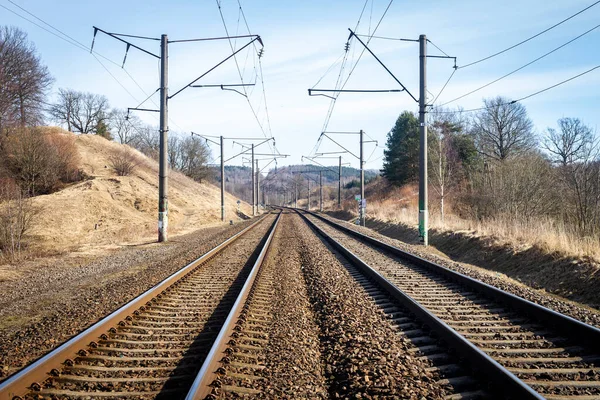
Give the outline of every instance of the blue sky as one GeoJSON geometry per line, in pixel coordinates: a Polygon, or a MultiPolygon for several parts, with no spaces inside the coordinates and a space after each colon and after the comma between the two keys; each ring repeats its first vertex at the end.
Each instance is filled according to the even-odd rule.
{"type": "MultiPolygon", "coordinates": [[[[342,54],[349,27],[355,28],[364,0],[326,1],[240,1],[252,32],[261,35],[265,45],[262,65],[271,129],[280,152],[293,155],[279,164],[299,163],[301,156],[311,152],[321,131],[329,103],[326,97],[308,97],[307,92],[342,54]]],[[[507,0],[500,2],[461,0],[402,1],[395,0],[378,29],[377,36],[416,38],[422,33],[447,53],[458,58],[459,67],[521,41],[591,4],[593,0],[507,0]]],[[[223,36],[225,32],[216,1],[65,1],[13,0],[19,5],[87,46],[92,42],[93,24],[108,31],[156,37],[165,32],[172,39],[223,36]]],[[[53,91],[65,87],[107,95],[112,107],[133,107],[158,88],[158,62],[153,58],[131,49],[124,70],[100,58],[118,82],[90,54],[67,43],[0,7],[1,24],[14,25],[26,30],[55,79],[53,91]]],[[[259,137],[263,134],[245,98],[234,93],[207,89],[188,89],[170,101],[170,130],[241,137],[259,137]]],[[[599,28],[560,50],[500,82],[451,104],[467,109],[481,106],[483,98],[500,95],[515,99],[535,92],[600,64],[600,32],[599,28]]],[[[448,101],[501,76],[564,43],[600,23],[600,4],[557,28],[507,53],[468,68],[458,70],[437,103],[448,101]]],[[[336,104],[327,130],[352,131],[362,129],[379,142],[379,148],[367,147],[365,152],[370,158],[367,168],[379,168],[386,135],[400,112],[406,109],[416,112],[416,103],[405,93],[384,94],[342,94],[336,104]]],[[[600,125],[599,107],[600,69],[524,102],[539,136],[560,117],[578,117],[597,130],[600,125]]],[[[232,51],[226,41],[170,45],[170,93],[174,92],[219,62],[232,51]]],[[[374,39],[369,45],[414,95],[418,98],[418,44],[374,39]]],[[[373,58],[365,53],[349,80],[346,89],[394,89],[399,87],[373,58]]],[[[436,96],[453,69],[450,60],[428,59],[428,88],[436,96]]],[[[368,34],[373,29],[390,0],[373,0],[368,2],[357,32],[368,34]]],[[[118,64],[122,62],[125,45],[99,33],[96,39],[95,50],[118,64]]],[[[229,34],[247,34],[243,20],[238,24],[239,12],[237,0],[223,0],[221,4],[229,34]]],[[[230,61],[197,83],[212,84],[240,82],[235,62],[230,61]]],[[[246,81],[253,81],[255,50],[251,47],[239,54],[238,63],[246,81]]],[[[251,90],[250,101],[268,135],[262,88],[259,84],[251,90]]],[[[339,63],[319,83],[318,88],[333,88],[339,72],[339,63]]],[[[357,153],[359,147],[355,136],[339,137],[340,143],[357,153]]],[[[353,40],[348,58],[354,61],[362,48],[353,40]]],[[[158,53],[157,42],[135,41],[144,47],[158,53]]],[[[337,151],[336,146],[324,140],[320,151],[337,151]]],[[[139,114],[145,121],[156,124],[156,114],[139,114]]],[[[1,5],[27,15],[6,0],[0,0],[1,5]]],[[[231,155],[239,150],[228,143],[226,153],[231,155]]],[[[356,160],[349,155],[344,158],[358,167],[356,160]]],[[[235,44],[237,49],[246,42],[240,39],[235,44]]],[[[430,55],[439,53],[429,45],[430,55]]],[[[155,107],[150,101],[143,106],[155,107]]]]}

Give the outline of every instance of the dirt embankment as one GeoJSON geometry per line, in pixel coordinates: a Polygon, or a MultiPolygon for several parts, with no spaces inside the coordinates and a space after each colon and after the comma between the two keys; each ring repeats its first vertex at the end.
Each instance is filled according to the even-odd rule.
{"type": "MultiPolygon", "coordinates": [[[[107,140],[97,135],[75,134],[62,131],[56,134],[73,138],[77,152],[78,166],[89,179],[70,185],[55,193],[34,197],[33,204],[40,210],[29,232],[29,241],[38,254],[59,254],[76,251],[93,251],[100,248],[114,248],[126,244],[138,244],[156,240],[158,204],[158,163],[128,146],[107,140]],[[110,159],[124,150],[134,155],[135,170],[127,176],[117,176],[110,159]]],[[[199,183],[176,171],[169,171],[169,235],[174,236],[191,232],[202,226],[221,224],[220,190],[217,186],[205,182],[199,183]]],[[[243,214],[250,215],[251,207],[243,201],[240,205],[241,215],[237,213],[238,207],[237,198],[226,192],[225,202],[226,220],[240,221],[243,214]]]]}
{"type": "MultiPolygon", "coordinates": [[[[494,237],[478,237],[466,232],[452,232],[433,229],[429,231],[429,241],[432,248],[455,261],[470,264],[491,271],[501,273],[532,288],[541,290],[600,309],[600,293],[597,289],[600,285],[600,265],[593,259],[586,257],[579,258],[558,253],[550,253],[536,246],[524,246],[520,248],[505,243],[494,237]]],[[[366,220],[367,227],[385,236],[413,244],[418,243],[419,239],[417,229],[408,225],[387,223],[376,220],[366,220]]],[[[327,213],[332,216],[344,220],[353,219],[339,213],[327,213]]]]}

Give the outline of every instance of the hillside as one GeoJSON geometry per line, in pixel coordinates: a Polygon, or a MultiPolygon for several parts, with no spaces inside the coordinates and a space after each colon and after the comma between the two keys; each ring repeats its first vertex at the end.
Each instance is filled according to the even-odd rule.
{"type": "MultiPolygon", "coordinates": [[[[125,146],[105,139],[96,135],[77,135],[75,142],[81,161],[80,168],[91,178],[67,187],[55,193],[36,197],[33,203],[42,210],[30,234],[35,237],[35,245],[57,251],[71,250],[101,245],[111,245],[155,240],[157,223],[158,163],[131,149],[139,159],[139,164],[130,176],[117,176],[110,166],[109,158],[113,152],[125,146]]],[[[191,231],[203,225],[220,223],[220,189],[209,183],[198,183],[180,173],[171,171],[169,182],[169,233],[171,237],[191,231]]],[[[227,193],[226,198],[226,220],[239,220],[236,213],[238,199],[227,193]]],[[[240,210],[247,215],[251,212],[250,206],[243,202],[240,210]]],[[[64,135],[74,135],[65,131],[64,135]]]]}

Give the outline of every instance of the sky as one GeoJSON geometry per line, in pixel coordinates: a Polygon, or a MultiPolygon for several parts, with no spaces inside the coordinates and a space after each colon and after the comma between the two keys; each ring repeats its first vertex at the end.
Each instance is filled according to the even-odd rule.
{"type": "MultiPolygon", "coordinates": [[[[136,107],[159,87],[159,60],[132,48],[122,69],[126,45],[98,32],[94,48],[96,56],[55,36],[59,34],[35,18],[39,18],[89,48],[95,25],[105,31],[157,38],[167,33],[169,40],[191,39],[226,36],[248,34],[244,15],[251,33],[260,35],[265,47],[259,65],[257,56],[260,46],[251,45],[198,81],[197,84],[239,84],[256,82],[256,86],[244,88],[248,96],[213,88],[187,88],[169,101],[169,130],[173,132],[249,138],[275,137],[276,149],[261,146],[265,155],[276,151],[290,156],[278,160],[278,165],[303,163],[302,156],[312,155],[324,126],[327,131],[365,131],[370,142],[364,148],[367,169],[381,169],[386,136],[402,110],[418,111],[418,104],[406,93],[341,93],[326,126],[324,122],[331,102],[327,97],[308,96],[308,88],[334,89],[344,54],[348,58],[341,76],[347,82],[345,89],[399,89],[399,85],[368,52],[353,38],[347,53],[343,51],[349,35],[348,27],[354,30],[364,7],[356,33],[371,35],[391,0],[332,0],[328,1],[220,0],[222,21],[217,1],[204,0],[138,1],[0,0],[0,22],[26,31],[55,80],[50,100],[61,87],[105,95],[113,108],[136,107]],[[57,34],[52,34],[7,10],[12,10],[57,34]]],[[[594,3],[594,0],[505,0],[501,2],[475,0],[394,0],[377,28],[375,36],[416,39],[422,34],[456,60],[459,67],[510,47],[594,3]]],[[[445,106],[469,109],[481,107],[483,99],[499,95],[516,100],[600,65],[600,27],[533,64],[484,89],[445,106]]],[[[440,105],[492,81],[588,31],[600,23],[600,3],[545,34],[494,58],[457,70],[435,104],[440,105]]],[[[523,101],[539,137],[561,117],[577,117],[597,131],[600,126],[600,68],[582,77],[523,101]]],[[[250,41],[243,38],[230,42],[223,40],[169,44],[169,91],[171,95],[201,75],[250,41]]],[[[419,98],[419,43],[372,38],[369,47],[415,97],[419,98]]],[[[429,58],[427,64],[428,101],[435,99],[454,69],[451,59],[429,58]]],[[[358,135],[331,136],[354,154],[359,154],[358,135]]],[[[158,55],[159,41],[127,39],[158,55]]],[[[319,145],[318,152],[336,152],[342,149],[325,137],[319,145]]],[[[240,151],[240,147],[231,140],[225,140],[226,159],[240,151]]],[[[146,123],[158,125],[158,114],[137,112],[146,123]]],[[[358,161],[353,154],[342,154],[344,161],[358,168],[358,161]]],[[[156,93],[142,107],[155,109],[159,99],[156,93]]],[[[441,55],[430,43],[427,54],[441,55]]],[[[336,160],[322,159],[322,164],[337,164],[336,160]]],[[[242,164],[241,157],[230,163],[242,164]]],[[[213,146],[215,157],[220,149],[213,146]]]]}

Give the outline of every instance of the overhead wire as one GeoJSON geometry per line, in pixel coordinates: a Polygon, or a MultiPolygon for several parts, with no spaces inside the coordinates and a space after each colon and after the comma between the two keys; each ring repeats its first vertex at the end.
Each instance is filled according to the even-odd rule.
{"type": "Polygon", "coordinates": [[[507,48],[485,57],[462,66],[457,67],[458,69],[462,69],[485,61],[502,54],[519,46],[530,41],[535,38],[557,27],[566,22],[579,15],[600,3],[600,0],[598,0],[581,10],[573,14],[557,23],[542,31],[518,43],[507,48]]]}
{"type": "Polygon", "coordinates": [[[435,96],[433,101],[431,102],[431,106],[433,106],[437,100],[441,95],[447,86],[450,81],[453,77],[457,70],[458,69],[454,68],[451,74],[443,86],[439,93],[435,96]]]}
{"type": "MultiPolygon", "coordinates": [[[[267,116],[267,125],[269,132],[269,136],[268,136],[262,123],[260,119],[250,100],[248,93],[245,87],[242,87],[248,104],[264,136],[267,137],[273,137],[270,123],[270,119],[268,116],[268,109],[266,105],[266,95],[264,85],[264,78],[262,75],[262,65],[259,57],[259,66],[261,74],[261,83],[263,95],[263,100],[265,104],[265,113],[267,116]]],[[[222,9],[220,0],[216,0],[219,12],[226,34],[229,36],[229,33],[222,9]]],[[[239,14],[241,14],[249,34],[250,32],[250,28],[242,8],[240,0],[238,0],[239,14]]],[[[241,82],[244,83],[244,79],[236,55],[234,59],[241,82]]],[[[235,51],[231,40],[228,39],[232,52],[235,51]]],[[[273,149],[273,146],[269,142],[269,148],[273,151],[278,151],[273,149]]],[[[257,50],[255,42],[253,44],[255,51],[257,50]]],[[[255,73],[258,75],[255,63],[255,73]]]]}
{"type": "Polygon", "coordinates": [[[548,56],[570,44],[600,27],[600,23],[592,28],[579,35],[563,44],[549,51],[533,60],[514,70],[488,83],[481,86],[462,95],[444,103],[439,106],[441,107],[461,99],[479,91],[509,76],[523,69],[548,56]]]}
{"type": "MultiPolygon", "coordinates": [[[[328,125],[336,103],[339,93],[336,95],[334,95],[330,102],[323,125],[321,130],[322,132],[326,131],[328,125]]],[[[345,53],[343,58],[335,85],[335,90],[339,87],[348,57],[350,42],[348,41],[346,45],[345,53]]],[[[355,30],[357,30],[359,26],[363,16],[366,8],[370,0],[365,0],[365,1],[355,27],[355,30]]],[[[322,137],[320,136],[317,141],[314,152],[318,151],[319,146],[322,141],[322,137]]]]}
{"type": "MultiPolygon", "coordinates": [[[[562,85],[594,71],[595,70],[600,68],[600,64],[583,72],[564,80],[543,89],[520,98],[504,103],[499,105],[507,105],[517,103],[535,96],[562,85]]],[[[435,111],[441,113],[461,113],[472,112],[484,110],[488,107],[481,107],[472,109],[451,111],[435,111]]]]}
{"type": "MultiPolygon", "coordinates": [[[[339,79],[342,75],[345,64],[343,61],[335,88],[337,90],[341,90],[345,87],[363,55],[366,50],[364,46],[355,62],[352,62],[353,66],[341,86],[339,86],[339,79]]],[[[328,126],[335,107],[336,102],[341,92],[337,92],[332,99],[321,131],[325,132],[328,126]]],[[[394,0],[390,0],[379,20],[369,37],[367,41],[367,46],[374,36],[388,12],[394,0]]],[[[356,25],[354,31],[357,31],[369,0],[366,0],[356,25]]],[[[318,139],[312,154],[317,152],[322,142],[322,134],[318,139]]]]}
{"type": "MultiPolygon", "coordinates": [[[[123,70],[136,86],[141,90],[143,94],[147,96],[148,94],[129,72],[118,63],[98,52],[90,49],[81,42],[57,28],[18,4],[11,0],[7,0],[12,4],[21,10],[47,26],[57,32],[54,32],[24,16],[0,4],[1,7],[45,31],[62,40],[82,50],[90,53],[94,58],[109,74],[116,83],[120,86],[137,102],[139,102],[138,98],[132,94],[118,78],[100,61],[99,57],[113,64],[123,70]]],[[[182,129],[170,117],[169,119],[172,123],[180,129],[182,129]]],[[[152,100],[153,104],[158,107],[158,105],[152,100]]]]}
{"type": "MultiPolygon", "coordinates": [[[[345,56],[340,69],[335,87],[336,90],[344,88],[365,51],[364,47],[354,63],[354,55],[352,62],[353,66],[344,82],[340,85],[347,59],[348,51],[345,52],[345,56]]],[[[331,101],[321,130],[322,132],[326,131],[335,107],[336,102],[341,92],[337,92],[333,97],[331,101]]],[[[374,29],[370,34],[370,37],[366,44],[368,44],[376,32],[391,6],[394,0],[390,0],[387,6],[374,29]]],[[[356,24],[354,31],[357,31],[369,0],[366,0],[364,4],[356,24]]],[[[317,152],[322,141],[322,134],[318,139],[316,144],[311,154],[313,154],[317,152]]],[[[350,42],[349,41],[347,45],[348,47],[350,42]]]]}

